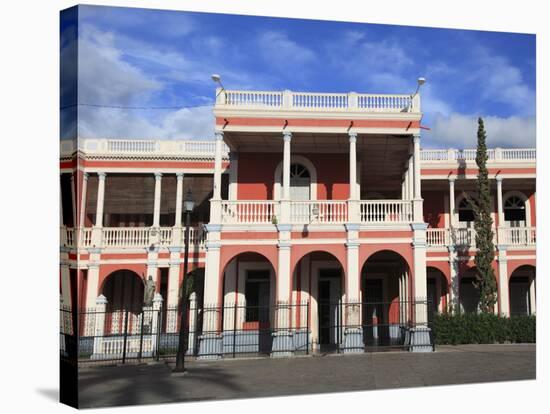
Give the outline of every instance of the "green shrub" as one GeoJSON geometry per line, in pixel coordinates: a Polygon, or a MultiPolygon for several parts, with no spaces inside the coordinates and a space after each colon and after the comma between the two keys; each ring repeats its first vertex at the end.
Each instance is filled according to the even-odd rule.
{"type": "Polygon", "coordinates": [[[434,315],[432,326],[435,344],[484,344],[509,342],[520,343],[532,343],[536,342],[536,320],[535,316],[521,316],[503,317],[492,314],[479,314],[468,313],[464,314],[444,314],[434,315]]]}

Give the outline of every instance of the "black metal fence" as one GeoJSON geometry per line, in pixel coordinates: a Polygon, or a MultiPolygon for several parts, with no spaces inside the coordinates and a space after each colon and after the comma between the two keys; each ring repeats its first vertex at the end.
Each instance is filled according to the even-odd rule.
{"type": "MultiPolygon", "coordinates": [[[[431,326],[433,309],[428,300],[410,301],[376,302],[310,302],[256,306],[241,304],[226,304],[222,306],[200,306],[192,302],[186,312],[185,319],[186,357],[191,358],[204,358],[305,355],[320,352],[364,352],[386,349],[400,349],[416,351],[434,350],[431,326]]],[[[76,354],[79,362],[126,362],[133,360],[174,358],[178,350],[181,313],[178,307],[154,306],[137,309],[112,309],[105,307],[83,310],[77,313],[78,323],[73,323],[74,313],[69,309],[61,309],[61,335],[60,342],[61,356],[66,357],[69,353],[66,345],[75,339],[73,326],[77,326],[78,336],[76,354]]]]}

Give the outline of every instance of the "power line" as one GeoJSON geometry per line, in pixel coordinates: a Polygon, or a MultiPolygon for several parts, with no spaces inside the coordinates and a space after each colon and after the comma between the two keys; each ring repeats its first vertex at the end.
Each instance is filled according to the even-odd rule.
{"type": "Polygon", "coordinates": [[[190,105],[176,106],[134,106],[112,105],[108,105],[85,103],[76,103],[60,107],[60,110],[68,109],[68,108],[80,106],[93,107],[97,108],[118,109],[143,110],[167,110],[186,109],[206,107],[212,107],[213,104],[190,105]]]}

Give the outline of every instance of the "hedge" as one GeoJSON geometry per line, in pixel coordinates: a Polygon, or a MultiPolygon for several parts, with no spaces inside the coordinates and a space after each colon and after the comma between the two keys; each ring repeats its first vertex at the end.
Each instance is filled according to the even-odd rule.
{"type": "Polygon", "coordinates": [[[536,316],[518,316],[504,317],[491,314],[479,314],[469,313],[467,314],[444,314],[434,315],[432,327],[435,343],[439,345],[446,344],[484,344],[509,342],[516,343],[536,343],[536,316]]]}

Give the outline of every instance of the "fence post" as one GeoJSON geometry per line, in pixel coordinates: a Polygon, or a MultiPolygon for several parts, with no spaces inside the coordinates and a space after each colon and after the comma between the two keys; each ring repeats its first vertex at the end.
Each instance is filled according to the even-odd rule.
{"type": "Polygon", "coordinates": [[[306,310],[306,354],[309,355],[310,334],[310,300],[308,300],[306,310]]]}
{"type": "Polygon", "coordinates": [[[159,316],[161,311],[163,300],[162,296],[158,293],[155,293],[153,300],[152,316],[151,331],[151,356],[155,356],[158,352],[160,335],[160,331],[161,325],[159,320],[159,316]]]}
{"type": "Polygon", "coordinates": [[[94,341],[92,359],[99,359],[103,358],[103,340],[105,333],[105,321],[107,301],[106,297],[103,295],[99,295],[96,300],[96,308],[94,314],[94,341]]]}
{"type": "Polygon", "coordinates": [[[123,339],[122,360],[122,364],[125,364],[126,358],[127,347],[128,325],[128,321],[129,311],[127,307],[124,311],[124,326],[123,339]]]}
{"type": "Polygon", "coordinates": [[[187,354],[192,355],[195,353],[195,340],[196,332],[195,332],[197,324],[197,315],[198,311],[197,306],[197,296],[195,292],[192,292],[190,296],[189,303],[189,328],[188,347],[187,354]]]}

